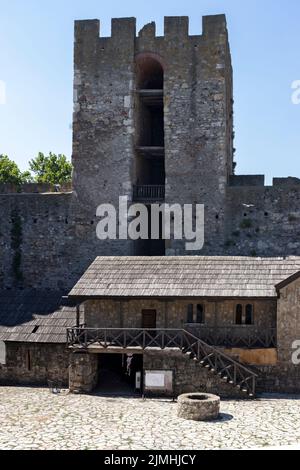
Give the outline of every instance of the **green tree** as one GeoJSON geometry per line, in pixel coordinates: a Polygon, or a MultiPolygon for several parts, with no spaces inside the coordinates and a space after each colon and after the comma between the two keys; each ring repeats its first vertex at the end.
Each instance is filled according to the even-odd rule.
{"type": "Polygon", "coordinates": [[[8,183],[16,185],[20,185],[24,183],[31,182],[32,178],[30,172],[26,171],[27,172],[21,172],[18,166],[14,161],[10,160],[8,156],[0,154],[0,183],[8,183]]]}
{"type": "Polygon", "coordinates": [[[29,162],[29,166],[31,171],[34,175],[34,180],[39,183],[43,183],[60,184],[71,181],[72,171],[72,165],[67,159],[65,155],[61,154],[57,155],[51,152],[46,156],[40,152],[35,159],[33,159],[29,162]]]}

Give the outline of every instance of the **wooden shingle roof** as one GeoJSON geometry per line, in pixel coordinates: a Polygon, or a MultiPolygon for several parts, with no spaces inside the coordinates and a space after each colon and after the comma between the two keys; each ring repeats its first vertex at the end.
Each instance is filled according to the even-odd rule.
{"type": "Polygon", "coordinates": [[[76,309],[72,307],[61,307],[62,295],[61,291],[37,290],[32,289],[22,290],[14,289],[16,290],[0,290],[0,341],[43,343],[66,343],[66,328],[74,326],[76,322],[76,309]]]}
{"type": "Polygon", "coordinates": [[[98,257],[89,268],[71,291],[70,297],[92,298],[103,297],[212,297],[233,298],[242,297],[247,298],[276,297],[276,291],[275,286],[282,281],[300,270],[300,257],[276,258],[220,257],[202,257],[198,256],[186,257],[178,256],[174,257],[98,257]]]}

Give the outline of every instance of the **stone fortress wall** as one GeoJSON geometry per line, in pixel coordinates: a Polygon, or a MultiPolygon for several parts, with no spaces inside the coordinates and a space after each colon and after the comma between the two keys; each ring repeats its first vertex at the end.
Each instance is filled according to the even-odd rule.
{"type": "Polygon", "coordinates": [[[97,255],[135,255],[135,243],[129,240],[99,241],[96,236],[96,209],[100,203],[118,203],[119,195],[126,196],[132,201],[133,187],[137,182],[140,158],[137,154],[140,123],[137,116],[138,100],[137,63],[151,57],[158,61],[164,69],[164,108],[165,202],[170,203],[202,203],[206,209],[204,249],[199,252],[185,252],[184,241],[167,241],[165,255],[221,255],[284,256],[300,254],[300,181],[296,178],[275,178],[272,186],[264,186],[264,179],[262,175],[233,176],[233,112],[232,71],[226,20],[223,15],[203,17],[203,34],[198,36],[188,35],[188,17],[166,17],[164,37],[156,36],[154,23],[147,24],[137,36],[135,18],[112,19],[112,37],[99,37],[100,25],[98,20],[78,21],[75,26],[75,44],[73,150],[74,171],[72,188],[66,187],[59,188],[31,185],[20,188],[0,187],[0,288],[28,287],[70,289],[97,255]]]}

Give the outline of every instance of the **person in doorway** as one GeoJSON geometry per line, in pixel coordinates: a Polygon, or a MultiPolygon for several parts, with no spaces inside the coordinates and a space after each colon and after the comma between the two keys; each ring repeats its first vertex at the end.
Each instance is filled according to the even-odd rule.
{"type": "Polygon", "coordinates": [[[133,356],[134,355],[131,354],[127,355],[126,364],[126,373],[129,377],[131,374],[131,370],[133,358],[133,356]]]}

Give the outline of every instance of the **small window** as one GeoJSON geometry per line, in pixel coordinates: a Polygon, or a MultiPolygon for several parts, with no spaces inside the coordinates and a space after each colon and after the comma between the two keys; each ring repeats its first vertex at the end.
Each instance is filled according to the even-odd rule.
{"type": "Polygon", "coordinates": [[[31,353],[28,349],[27,351],[26,358],[26,365],[27,371],[31,371],[32,364],[31,363],[31,353]]]}
{"type": "Polygon", "coordinates": [[[193,323],[193,304],[189,304],[187,308],[187,323],[193,323]]]}
{"type": "Polygon", "coordinates": [[[201,324],[205,323],[204,306],[202,304],[198,304],[197,307],[197,317],[196,322],[200,324],[201,324]]]}
{"type": "Polygon", "coordinates": [[[238,304],[236,307],[236,324],[238,325],[242,325],[243,309],[243,308],[241,304],[238,304]]]}
{"type": "Polygon", "coordinates": [[[253,305],[249,304],[246,307],[246,313],[245,324],[248,325],[252,325],[253,323],[253,305]]]}

